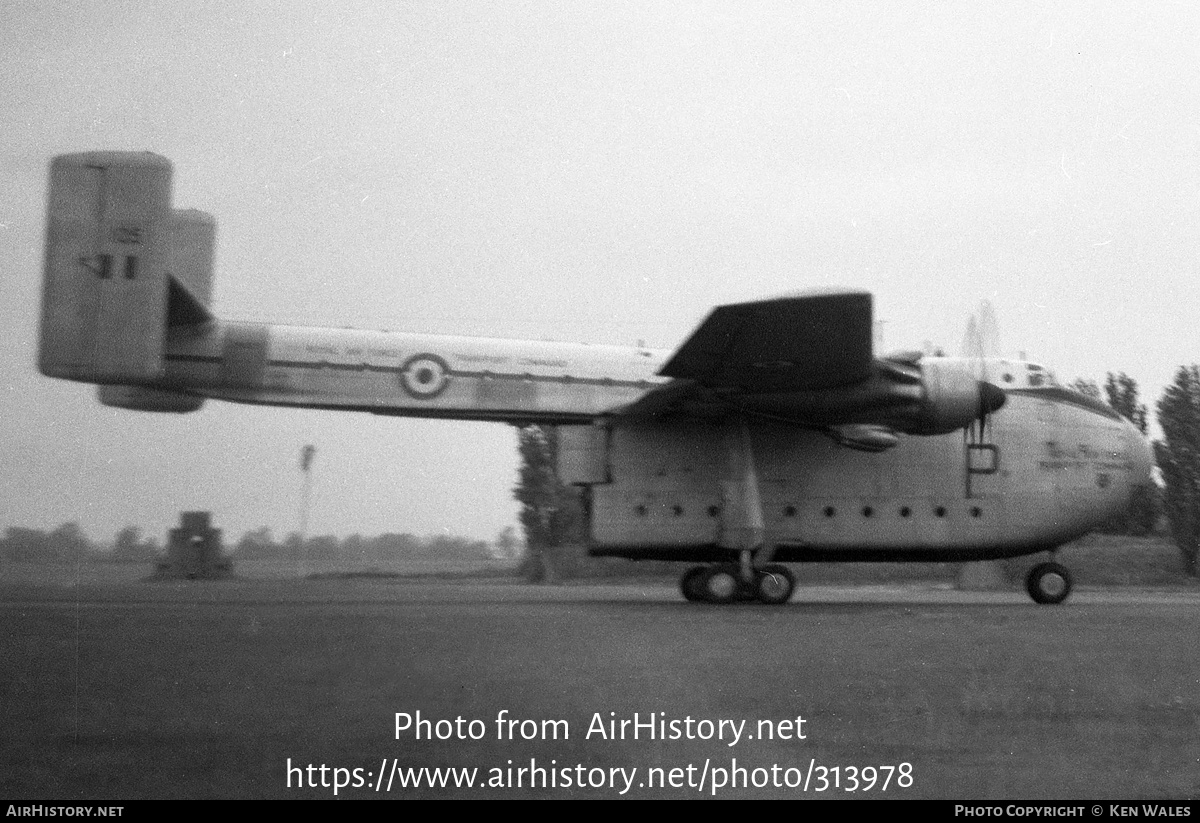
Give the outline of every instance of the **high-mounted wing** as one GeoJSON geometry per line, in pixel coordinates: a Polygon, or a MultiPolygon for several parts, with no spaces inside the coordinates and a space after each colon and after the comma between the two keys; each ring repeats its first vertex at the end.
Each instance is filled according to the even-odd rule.
{"type": "Polygon", "coordinates": [[[664,376],[691,379],[707,387],[740,389],[744,393],[768,393],[829,388],[857,383],[867,379],[872,373],[872,295],[864,292],[838,292],[800,295],[716,307],[659,371],[664,376]]]}
{"type": "Polygon", "coordinates": [[[898,443],[895,433],[930,435],[947,433],[973,425],[1004,404],[1004,391],[978,379],[963,365],[942,359],[925,360],[913,354],[875,359],[872,353],[872,306],[870,293],[841,291],[800,295],[717,307],[658,372],[675,379],[646,393],[635,402],[615,411],[624,418],[650,418],[673,414],[716,418],[730,413],[749,414],[826,430],[841,444],[869,451],[882,451],[898,443]]]}

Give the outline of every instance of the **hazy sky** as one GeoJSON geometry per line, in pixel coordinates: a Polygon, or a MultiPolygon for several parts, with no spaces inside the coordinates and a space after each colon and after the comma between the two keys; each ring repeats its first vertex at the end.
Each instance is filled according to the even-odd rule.
{"type": "Polygon", "coordinates": [[[174,161],[176,206],[203,208],[219,220],[215,310],[227,317],[480,335],[675,346],[715,303],[820,286],[869,288],[890,349],[960,344],[967,317],[982,298],[995,304],[1004,348],[1043,361],[1066,379],[1126,370],[1153,404],[1179,364],[1200,361],[1200,73],[1196,68],[1199,10],[1194,4],[777,3],[58,3],[0,1],[0,340],[0,527],[79,521],[92,538],[107,539],[128,522],[161,536],[182,509],[210,509],[230,537],[265,523],[282,534],[298,526],[300,446],[317,445],[310,533],[448,532],[488,538],[514,521],[515,430],[506,426],[241,407],[212,401],[194,415],[159,417],[101,407],[88,386],[42,378],[34,367],[48,159],[56,153],[94,149],[151,150],[174,161]]]}

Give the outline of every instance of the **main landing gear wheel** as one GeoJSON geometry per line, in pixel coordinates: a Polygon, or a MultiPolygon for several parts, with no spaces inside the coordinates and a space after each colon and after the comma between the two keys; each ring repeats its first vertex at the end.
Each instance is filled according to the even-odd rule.
{"type": "Polygon", "coordinates": [[[779,605],[788,602],[795,588],[795,578],[787,567],[777,564],[768,565],[754,571],[754,583],[747,584],[741,577],[737,564],[719,564],[711,566],[698,566],[688,569],[680,579],[680,589],[685,599],[691,602],[703,602],[717,604],[727,604],[744,601],[757,601],[770,605],[779,605]]]}
{"type": "Polygon", "coordinates": [[[703,580],[708,571],[708,567],[696,566],[686,570],[680,581],[680,589],[685,599],[690,602],[704,602],[706,598],[703,586],[703,580]]]}
{"type": "Polygon", "coordinates": [[[705,602],[717,604],[728,604],[738,600],[742,587],[736,566],[723,564],[707,568],[701,580],[700,586],[705,602]]]}
{"type": "Polygon", "coordinates": [[[1071,578],[1067,569],[1058,563],[1049,562],[1040,564],[1031,569],[1026,578],[1026,585],[1027,591],[1033,600],[1040,604],[1057,604],[1063,602],[1069,596],[1072,586],[1071,578]]]}
{"type": "Polygon", "coordinates": [[[795,589],[795,578],[787,567],[776,564],[770,564],[756,571],[756,593],[758,601],[770,605],[781,605],[787,603],[795,589]]]}

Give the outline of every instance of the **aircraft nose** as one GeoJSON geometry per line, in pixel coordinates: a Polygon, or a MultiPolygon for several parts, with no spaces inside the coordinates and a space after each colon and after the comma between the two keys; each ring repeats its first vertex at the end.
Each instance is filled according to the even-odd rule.
{"type": "Polygon", "coordinates": [[[1155,464],[1153,449],[1149,440],[1130,424],[1127,432],[1132,463],[1132,473],[1131,480],[1134,485],[1149,485],[1154,482],[1152,476],[1155,464]]]}

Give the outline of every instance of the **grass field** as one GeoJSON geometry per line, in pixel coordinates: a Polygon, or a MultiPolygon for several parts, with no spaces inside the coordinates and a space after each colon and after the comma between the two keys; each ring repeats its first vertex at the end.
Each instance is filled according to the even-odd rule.
{"type": "MultiPolygon", "coordinates": [[[[703,789],[640,786],[652,769],[721,768],[808,768],[855,767],[912,764],[913,785],[866,792],[777,787],[721,789],[716,796],[1006,798],[1196,798],[1200,790],[1200,597],[1188,589],[1105,603],[1081,590],[1069,605],[1038,608],[1019,593],[982,595],[980,603],[954,602],[933,586],[910,586],[901,597],[870,589],[800,589],[786,608],[714,607],[683,603],[670,585],[532,587],[509,581],[316,580],[257,579],[202,583],[3,584],[5,629],[0,638],[0,796],[67,799],[170,797],[332,797],[332,788],[287,788],[287,761],[377,771],[385,760],[403,767],[519,767],[535,757],[541,766],[638,769],[629,797],[701,797],[713,794],[711,777],[703,789]],[[720,741],[584,739],[593,716],[619,718],[664,711],[667,717],[775,721],[803,716],[808,739],[720,741]],[[428,719],[484,719],[488,733],[479,741],[394,739],[394,712],[420,712],[428,719]],[[568,721],[569,740],[498,741],[492,721],[505,709],[511,718],[568,721]]],[[[390,796],[617,797],[620,789],[523,788],[393,789],[390,796]]],[[[362,786],[340,792],[343,797],[380,796],[362,786]]]]}

